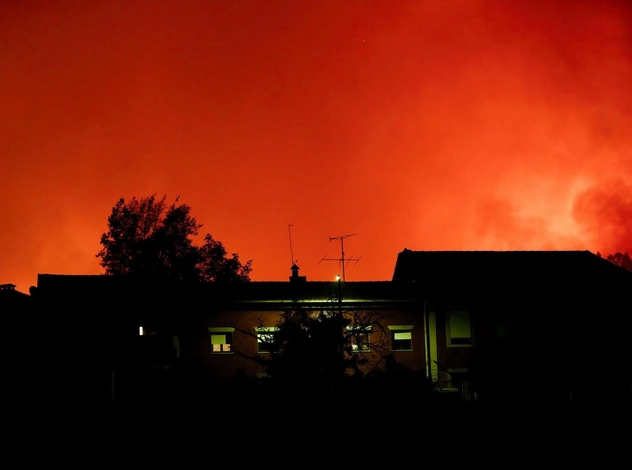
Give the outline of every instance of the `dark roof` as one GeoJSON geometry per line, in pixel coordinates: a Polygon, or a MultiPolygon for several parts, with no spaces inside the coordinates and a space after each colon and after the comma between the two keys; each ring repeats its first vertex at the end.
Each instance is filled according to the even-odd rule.
{"type": "Polygon", "coordinates": [[[414,251],[406,249],[398,254],[392,281],[353,281],[347,282],[313,281],[300,282],[284,281],[254,281],[242,283],[179,284],[155,281],[151,282],[105,275],[69,275],[39,274],[36,295],[51,298],[108,298],[125,296],[138,299],[154,297],[165,306],[170,300],[181,301],[185,299],[208,302],[210,306],[223,304],[277,308],[297,300],[312,300],[314,305],[337,300],[339,289],[344,303],[355,299],[357,304],[374,302],[385,306],[408,300],[433,299],[466,300],[487,297],[529,297],[541,299],[548,295],[563,300],[572,296],[579,298],[589,293],[596,298],[632,292],[632,273],[588,251],[414,251]]]}
{"type": "Polygon", "coordinates": [[[406,249],[398,254],[393,277],[393,283],[408,285],[415,284],[419,290],[449,294],[455,292],[462,292],[469,295],[475,292],[495,290],[527,292],[532,289],[544,290],[569,286],[592,289],[614,287],[632,286],[632,273],[588,251],[414,251],[406,249]]]}
{"type": "Polygon", "coordinates": [[[315,304],[322,304],[338,300],[339,292],[345,304],[353,301],[357,303],[378,302],[384,303],[402,300],[402,296],[391,281],[353,281],[349,282],[319,281],[294,282],[290,281],[252,281],[243,283],[237,282],[199,284],[180,284],[169,282],[150,282],[105,275],[72,275],[38,274],[37,297],[58,298],[73,298],[131,296],[141,297],[145,294],[167,298],[186,298],[206,300],[210,302],[234,305],[241,302],[245,308],[253,306],[276,308],[280,305],[286,305],[295,300],[304,301],[311,300],[315,304]]]}
{"type": "Polygon", "coordinates": [[[24,308],[30,304],[31,297],[29,295],[15,289],[15,284],[0,284],[0,312],[4,314],[18,312],[23,312],[24,308]]]}
{"type": "Polygon", "coordinates": [[[16,285],[9,283],[5,284],[0,284],[0,296],[7,298],[22,298],[29,297],[29,295],[25,293],[19,291],[15,289],[16,285]]]}

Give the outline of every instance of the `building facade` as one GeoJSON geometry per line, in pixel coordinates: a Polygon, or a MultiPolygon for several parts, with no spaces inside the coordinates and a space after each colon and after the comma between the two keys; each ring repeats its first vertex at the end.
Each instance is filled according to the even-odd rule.
{"type": "Polygon", "coordinates": [[[56,367],[51,380],[63,382],[60,393],[75,400],[115,403],[139,393],[155,392],[182,379],[181,371],[188,371],[187,380],[194,380],[191,389],[221,389],[243,379],[260,380],[266,372],[254,358],[267,355],[266,342],[284,311],[299,308],[315,313],[330,311],[371,319],[354,343],[355,352],[369,359],[361,370],[367,374],[386,368],[388,358],[403,368],[425,375],[440,390],[457,394],[463,400],[530,400],[540,396],[562,401],[583,401],[605,393],[628,398],[631,384],[630,330],[632,314],[632,274],[588,252],[426,252],[405,250],[398,255],[392,281],[338,282],[307,281],[294,265],[289,281],[196,285],[178,285],[101,276],[38,275],[38,287],[31,292],[35,318],[47,333],[42,341],[56,367]]]}

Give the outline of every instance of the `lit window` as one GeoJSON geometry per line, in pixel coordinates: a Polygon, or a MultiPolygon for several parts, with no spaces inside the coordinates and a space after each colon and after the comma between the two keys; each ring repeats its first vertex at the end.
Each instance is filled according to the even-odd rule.
{"type": "Polygon", "coordinates": [[[471,325],[469,312],[466,310],[449,310],[446,320],[448,343],[451,346],[470,346],[473,342],[471,325]]]}
{"type": "Polygon", "coordinates": [[[348,326],[347,329],[350,334],[351,346],[353,352],[370,352],[370,331],[371,327],[348,326]]]}
{"type": "Polygon", "coordinates": [[[223,327],[221,328],[208,328],[211,338],[211,350],[212,354],[230,353],[232,346],[232,336],[235,328],[227,327],[223,327]]]}
{"type": "Polygon", "coordinates": [[[257,337],[257,353],[270,353],[271,349],[271,345],[274,343],[276,331],[279,329],[275,327],[256,327],[257,337]]]}
{"type": "Polygon", "coordinates": [[[142,326],[140,326],[139,329],[139,335],[142,336],[144,335],[144,330],[142,326]]]}
{"type": "Polygon", "coordinates": [[[211,334],[212,353],[226,352],[230,352],[231,348],[232,338],[232,333],[226,333],[222,334],[211,334]]]}
{"type": "Polygon", "coordinates": [[[412,340],[412,333],[413,325],[390,325],[388,327],[392,334],[392,351],[413,351],[412,340]]]}

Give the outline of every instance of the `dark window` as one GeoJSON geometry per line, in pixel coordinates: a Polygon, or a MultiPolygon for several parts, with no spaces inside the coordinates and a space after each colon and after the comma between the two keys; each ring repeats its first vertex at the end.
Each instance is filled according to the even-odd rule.
{"type": "Polygon", "coordinates": [[[448,312],[447,319],[448,344],[457,346],[462,345],[472,345],[473,343],[472,332],[469,312],[466,310],[452,310],[448,312]]]}

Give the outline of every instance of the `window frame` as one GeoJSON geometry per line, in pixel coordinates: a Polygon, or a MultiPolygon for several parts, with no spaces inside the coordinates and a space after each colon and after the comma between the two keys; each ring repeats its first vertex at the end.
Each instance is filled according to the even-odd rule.
{"type": "Polygon", "coordinates": [[[210,347],[212,355],[224,355],[233,354],[233,334],[236,328],[232,327],[207,327],[210,334],[210,347]],[[213,343],[213,336],[225,336],[225,343],[213,343]],[[215,351],[214,349],[215,344],[221,344],[221,351],[215,351]],[[223,348],[228,345],[227,349],[223,348]]]}
{"type": "Polygon", "coordinates": [[[412,331],[415,325],[388,325],[387,327],[391,332],[391,350],[394,352],[412,352],[414,349],[413,344],[412,331]],[[410,348],[395,348],[395,341],[399,341],[401,340],[396,340],[395,336],[401,333],[409,333],[411,337],[407,340],[410,342],[410,348]]]}
{"type": "Polygon", "coordinates": [[[447,311],[445,319],[447,347],[472,347],[474,343],[474,336],[472,324],[471,314],[470,310],[462,308],[455,308],[447,311]],[[463,313],[467,314],[467,321],[469,329],[469,337],[462,336],[456,337],[452,337],[452,315],[458,313],[463,314],[463,313]]]}
{"type": "Polygon", "coordinates": [[[370,336],[372,325],[366,326],[350,325],[346,327],[346,328],[350,335],[351,344],[353,353],[366,353],[371,352],[371,340],[370,336]],[[366,336],[366,341],[360,341],[360,347],[358,347],[358,338],[362,336],[366,336]]]}
{"type": "Polygon", "coordinates": [[[268,349],[261,349],[261,345],[267,342],[259,340],[261,337],[266,336],[274,338],[274,335],[279,331],[279,327],[255,327],[256,337],[256,346],[257,354],[269,354],[272,352],[268,349]]]}

